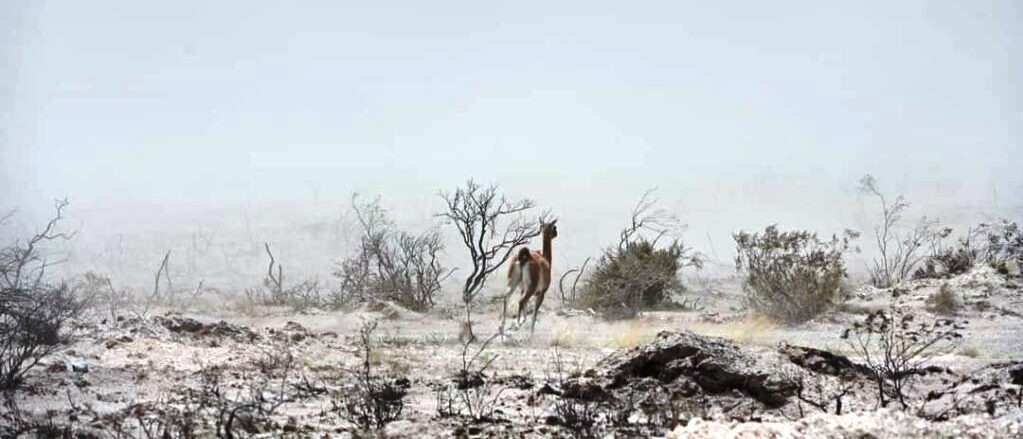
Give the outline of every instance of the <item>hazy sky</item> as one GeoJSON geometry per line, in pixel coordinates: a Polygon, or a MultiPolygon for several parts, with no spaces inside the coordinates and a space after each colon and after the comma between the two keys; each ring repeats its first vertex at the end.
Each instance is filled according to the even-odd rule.
{"type": "Polygon", "coordinates": [[[12,0],[0,3],[0,205],[34,205],[67,193],[81,206],[144,201],[162,208],[196,202],[205,205],[320,198],[344,201],[352,190],[383,194],[398,203],[421,203],[470,176],[499,183],[514,194],[533,197],[575,220],[626,210],[645,188],[658,185],[667,203],[690,214],[721,200],[743,202],[726,210],[731,214],[772,208],[802,219],[815,206],[849,194],[860,174],[875,173],[888,187],[924,198],[996,205],[1018,212],[1023,192],[1020,89],[1023,18],[1020,1],[674,2],[464,2],[49,1],[12,0]]]}

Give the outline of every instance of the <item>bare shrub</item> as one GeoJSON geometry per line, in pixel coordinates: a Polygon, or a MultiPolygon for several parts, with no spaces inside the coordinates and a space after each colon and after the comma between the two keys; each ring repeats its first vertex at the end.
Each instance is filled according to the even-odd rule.
{"type": "MultiPolygon", "coordinates": [[[[43,283],[46,271],[50,266],[52,262],[47,260],[45,254],[40,250],[45,244],[58,240],[70,240],[75,234],[57,231],[59,224],[64,218],[64,209],[70,204],[66,198],[55,201],[55,212],[53,217],[46,223],[42,229],[23,241],[17,240],[11,244],[0,248],[0,289],[9,290],[31,290],[43,283]]],[[[13,213],[13,211],[0,219],[0,227],[4,226],[13,213]]]]}
{"type": "Polygon", "coordinates": [[[7,389],[15,387],[21,382],[24,375],[44,357],[54,351],[65,341],[62,337],[61,332],[68,322],[80,313],[81,305],[74,293],[66,283],[55,286],[39,286],[32,290],[6,290],[0,293],[0,333],[5,334],[0,340],[0,389],[7,389]]]}
{"type": "Polygon", "coordinates": [[[760,313],[789,322],[801,322],[811,319],[842,298],[842,280],[848,275],[842,257],[850,247],[850,242],[859,235],[847,229],[841,236],[833,235],[829,241],[821,240],[817,234],[805,230],[780,232],[775,225],[770,225],[761,234],[742,231],[732,235],[737,245],[736,267],[739,272],[745,274],[744,288],[749,305],[760,313]]]}
{"type": "Polygon", "coordinates": [[[661,238],[681,232],[685,227],[676,216],[656,206],[657,200],[652,197],[654,190],[647,190],[633,209],[629,225],[620,232],[618,244],[605,250],[584,282],[580,298],[581,305],[598,311],[607,318],[631,318],[638,314],[640,310],[667,304],[674,298],[687,292],[678,276],[678,272],[685,267],[702,267],[702,257],[676,239],[666,246],[657,246],[661,238]]]}
{"type": "Polygon", "coordinates": [[[61,422],[56,419],[56,411],[52,410],[47,412],[45,417],[30,416],[24,413],[13,397],[7,395],[0,410],[0,437],[9,438],[31,437],[46,438],[72,438],[76,426],[74,422],[61,422]]]}
{"type": "Polygon", "coordinates": [[[548,381],[555,386],[554,392],[550,392],[554,398],[554,414],[560,424],[570,430],[575,437],[601,437],[606,431],[602,421],[603,411],[600,402],[594,399],[572,398],[563,396],[566,388],[566,378],[569,374],[565,369],[559,346],[554,344],[551,362],[547,364],[548,376],[548,381]]]}
{"type": "Polygon", "coordinates": [[[97,414],[92,408],[86,406],[84,411],[96,419],[93,424],[99,426],[112,433],[111,437],[126,438],[130,437],[151,439],[178,438],[188,439],[202,437],[202,406],[186,398],[171,398],[163,395],[151,402],[135,402],[122,409],[102,415],[97,414]]]}
{"type": "Polygon", "coordinates": [[[55,202],[55,216],[40,231],[23,241],[17,241],[0,249],[0,335],[0,389],[10,389],[20,384],[25,374],[45,356],[55,350],[63,341],[61,332],[69,321],[79,314],[82,305],[73,289],[65,283],[54,285],[46,282],[45,273],[49,263],[40,248],[50,241],[69,239],[72,235],[57,231],[58,224],[63,218],[63,211],[68,203],[66,199],[55,202]]]}
{"type": "Polygon", "coordinates": [[[276,426],[273,419],[283,405],[308,397],[310,393],[302,387],[303,382],[296,383],[301,363],[287,345],[280,343],[262,349],[262,355],[248,364],[248,368],[240,375],[241,385],[227,382],[228,375],[222,366],[205,366],[197,374],[200,383],[198,389],[188,389],[180,404],[192,406],[189,411],[206,414],[213,419],[216,437],[245,437],[273,430],[276,426]]]}
{"type": "Polygon", "coordinates": [[[846,328],[841,336],[856,353],[861,356],[870,370],[877,386],[880,407],[886,407],[891,400],[898,401],[903,408],[907,408],[906,391],[912,380],[916,375],[922,372],[925,366],[934,355],[951,350],[961,337],[962,324],[949,319],[939,319],[932,321],[917,321],[913,314],[907,314],[894,310],[889,312],[879,311],[869,314],[863,319],[846,328]]]}
{"type": "Polygon", "coordinates": [[[163,301],[170,302],[173,300],[173,283],[170,274],[169,263],[171,254],[171,250],[167,250],[164,255],[158,268],[154,276],[154,288],[147,302],[147,307],[149,302],[163,301]],[[166,282],[165,290],[161,290],[161,283],[166,282]]]}
{"type": "Polygon", "coordinates": [[[706,408],[698,402],[687,396],[677,391],[672,391],[663,387],[657,387],[648,394],[646,399],[640,406],[647,418],[650,425],[660,429],[670,431],[677,427],[686,425],[694,419],[706,417],[706,408]]]}
{"type": "Polygon", "coordinates": [[[913,279],[936,278],[945,278],[968,272],[974,266],[980,255],[982,249],[974,242],[978,236],[978,230],[970,229],[967,233],[955,240],[953,244],[946,244],[946,239],[952,235],[952,228],[944,228],[930,244],[930,250],[913,274],[913,279]]]}
{"type": "Polygon", "coordinates": [[[851,378],[849,373],[838,373],[839,382],[833,384],[801,371],[779,371],[784,380],[791,385],[795,392],[799,419],[805,416],[802,404],[806,404],[822,413],[832,413],[838,415],[843,414],[843,399],[858,387],[858,381],[851,378]],[[830,410],[833,405],[833,411],[830,410]]]}
{"type": "Polygon", "coordinates": [[[877,197],[881,207],[881,223],[874,228],[874,235],[879,254],[870,268],[872,285],[881,288],[892,287],[908,279],[921,262],[926,258],[925,249],[946,237],[952,230],[940,228],[937,222],[924,217],[912,228],[900,233],[899,228],[904,213],[910,205],[900,194],[892,202],[878,188],[876,179],[870,175],[866,175],[860,179],[860,192],[877,197]]]}
{"type": "Polygon", "coordinates": [[[134,296],[128,289],[116,289],[109,277],[89,271],[77,278],[74,288],[85,296],[90,297],[87,301],[97,308],[104,307],[108,317],[112,320],[116,319],[119,313],[132,309],[136,305],[134,296]]]}
{"type": "Polygon", "coordinates": [[[591,258],[586,258],[581,266],[565,271],[559,279],[559,291],[562,305],[575,305],[577,298],[577,286],[582,276],[584,275],[591,258]],[[573,279],[569,289],[566,291],[565,284],[565,280],[571,276],[573,279]]]}
{"type": "Polygon", "coordinates": [[[397,228],[381,205],[379,198],[366,202],[360,202],[357,196],[353,196],[352,207],[361,229],[359,247],[355,253],[341,262],[334,274],[339,282],[338,289],[333,298],[336,305],[348,305],[372,299],[391,300],[413,310],[425,310],[433,307],[435,294],[441,289],[442,284],[452,272],[441,265],[438,258],[444,247],[438,231],[433,229],[418,235],[397,228]]]}
{"type": "Polygon", "coordinates": [[[575,437],[588,438],[602,437],[607,430],[602,421],[603,409],[600,404],[594,401],[569,398],[557,398],[554,403],[554,413],[560,424],[570,430],[575,437]]]}
{"type": "Polygon", "coordinates": [[[565,382],[568,376],[579,376],[583,373],[578,370],[570,372],[565,370],[560,351],[555,344],[552,360],[548,364],[548,383],[545,394],[553,398],[553,408],[556,424],[564,427],[575,437],[606,437],[613,428],[615,435],[634,436],[647,436],[660,433],[688,423],[691,419],[702,416],[706,413],[693,398],[652,382],[650,388],[642,390],[626,387],[606,394],[584,395],[574,392],[565,392],[571,387],[565,382]]]}
{"type": "Polygon", "coordinates": [[[951,229],[945,228],[930,244],[931,250],[914,273],[913,278],[944,278],[965,273],[974,267],[976,263],[985,263],[1003,274],[1010,274],[1014,267],[1017,271],[1023,262],[1023,234],[1016,223],[1002,220],[997,222],[983,223],[971,228],[951,244],[946,244],[945,239],[951,235],[951,229]]]}
{"type": "Polygon", "coordinates": [[[246,289],[245,294],[250,302],[273,306],[290,306],[298,310],[305,309],[319,305],[323,302],[319,284],[316,280],[307,279],[297,284],[288,286],[285,282],[283,265],[276,260],[268,243],[264,243],[264,248],[269,260],[267,270],[267,274],[264,278],[261,287],[246,289]]]}
{"type": "Polygon", "coordinates": [[[377,321],[367,321],[361,326],[356,343],[362,362],[360,370],[352,372],[356,384],[342,394],[336,394],[332,402],[334,409],[350,422],[366,430],[381,428],[399,418],[404,408],[404,399],[407,393],[408,379],[390,379],[374,376],[371,366],[372,346],[372,336],[377,327],[377,321]]]}
{"type": "Polygon", "coordinates": [[[953,315],[957,313],[962,309],[963,305],[961,297],[947,284],[942,284],[939,290],[928,296],[925,302],[929,310],[938,314],[953,315]]]}
{"type": "Polygon", "coordinates": [[[471,179],[463,187],[459,187],[452,193],[440,193],[446,204],[446,210],[438,214],[457,229],[459,235],[469,254],[471,269],[464,282],[462,290],[462,298],[466,310],[467,322],[471,331],[471,304],[483,288],[486,280],[492,273],[508,261],[514,249],[522,246],[541,233],[540,224],[544,222],[546,215],[542,215],[538,222],[526,220],[523,214],[535,206],[534,201],[527,199],[512,201],[499,193],[496,184],[484,188],[471,179]]]}
{"type": "Polygon", "coordinates": [[[486,371],[497,358],[497,354],[488,354],[487,350],[491,343],[501,334],[497,333],[481,343],[474,353],[470,353],[474,340],[467,340],[462,342],[461,364],[452,384],[451,382],[435,392],[438,415],[442,417],[463,416],[475,422],[486,422],[495,420],[494,416],[503,395],[508,388],[498,383],[493,377],[488,377],[486,371]]]}

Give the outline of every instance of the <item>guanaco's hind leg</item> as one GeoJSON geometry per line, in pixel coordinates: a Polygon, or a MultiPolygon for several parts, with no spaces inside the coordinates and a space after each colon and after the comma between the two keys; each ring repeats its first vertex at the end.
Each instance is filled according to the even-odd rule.
{"type": "MultiPolygon", "coordinates": [[[[537,292],[539,280],[536,276],[530,276],[527,288],[520,301],[516,318],[517,323],[522,321],[523,311],[527,308],[529,299],[537,292]]],[[[526,317],[528,317],[528,311],[526,311],[526,317]]]]}
{"type": "Polygon", "coordinates": [[[537,318],[537,316],[546,294],[547,288],[544,288],[543,291],[538,291],[535,303],[535,307],[533,313],[531,325],[531,334],[535,330],[535,326],[537,318]]]}
{"type": "Polygon", "coordinates": [[[520,286],[522,283],[522,272],[520,267],[513,266],[509,273],[508,286],[508,290],[503,300],[503,308],[501,318],[501,326],[502,332],[505,324],[508,308],[508,302],[511,297],[520,286]]]}

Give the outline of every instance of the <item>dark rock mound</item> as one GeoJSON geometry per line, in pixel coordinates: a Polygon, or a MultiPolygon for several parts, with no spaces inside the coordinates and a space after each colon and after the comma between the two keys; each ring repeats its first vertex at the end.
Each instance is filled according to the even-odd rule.
{"type": "Polygon", "coordinates": [[[813,372],[833,376],[848,376],[857,375],[866,376],[870,374],[870,369],[863,365],[851,361],[847,357],[819,349],[790,345],[784,345],[779,348],[779,353],[786,356],[791,362],[803,368],[813,372]]]}
{"type": "Polygon", "coordinates": [[[784,359],[776,354],[740,347],[723,338],[700,336],[690,332],[662,332],[649,344],[619,351],[608,356],[580,378],[566,383],[564,391],[566,397],[596,398],[618,389],[637,386],[651,387],[650,379],[656,380],[660,385],[669,387],[684,395],[721,395],[727,397],[750,398],[770,409],[784,406],[795,393],[797,387],[779,372],[778,367],[784,359]]]}
{"type": "Polygon", "coordinates": [[[220,321],[215,323],[206,323],[194,319],[177,316],[168,315],[155,317],[154,321],[165,328],[173,334],[184,335],[195,337],[216,337],[229,338],[241,341],[254,341],[260,336],[247,327],[230,324],[224,321],[220,321]]]}
{"type": "Polygon", "coordinates": [[[270,333],[275,340],[293,342],[300,342],[308,338],[315,337],[305,327],[298,323],[293,321],[288,321],[281,330],[269,329],[270,333]]]}
{"type": "Polygon", "coordinates": [[[812,411],[836,412],[869,409],[876,405],[869,370],[843,356],[818,349],[784,345],[776,349],[739,345],[726,339],[683,332],[661,332],[648,344],[614,352],[600,361],[592,368],[563,380],[539,387],[538,393],[560,397],[563,406],[600,407],[611,413],[621,413],[625,419],[638,409],[649,419],[655,419],[672,410],[685,416],[712,416],[745,421],[760,420],[768,416],[781,416],[793,419],[812,411]]]}

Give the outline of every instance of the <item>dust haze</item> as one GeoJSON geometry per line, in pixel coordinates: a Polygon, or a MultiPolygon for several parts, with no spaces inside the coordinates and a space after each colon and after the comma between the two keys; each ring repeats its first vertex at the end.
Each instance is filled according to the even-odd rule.
{"type": "MultiPolygon", "coordinates": [[[[1021,9],[1017,2],[862,2],[840,5],[787,2],[693,2],[634,5],[617,2],[501,3],[458,1],[419,3],[181,1],[167,2],[7,2],[0,6],[0,216],[14,211],[0,232],[3,243],[20,242],[52,217],[54,199],[69,199],[62,225],[74,238],[45,246],[46,276],[70,282],[87,273],[109,279],[111,287],[143,298],[164,275],[178,290],[210,293],[194,305],[155,304],[163,312],[204,313],[256,328],[285,322],[289,312],[243,313],[233,303],[264,282],[269,247],[291,282],[314,281],[325,290],[336,289],[340,264],[360,251],[364,233],[352,201],[377,199],[397,228],[418,234],[436,231],[443,246],[437,257],[452,273],[437,293],[438,306],[459,309],[465,277],[472,269],[461,235],[445,218],[445,198],[470,181],[495,186],[510,199],[536,202],[522,220],[535,221],[544,210],[559,219],[552,280],[613,249],[645,192],[685,226],[669,233],[702,258],[702,267],[678,272],[693,294],[724,290],[734,295],[702,310],[745,320],[734,233],[766,229],[809,230],[827,238],[850,228],[862,234],[843,255],[850,284],[869,284],[878,252],[874,232],[881,218],[879,199],[860,190],[860,177],[871,174],[890,200],[900,194],[910,203],[900,224],[908,227],[926,217],[954,230],[952,240],[979,224],[1023,219],[1020,69],[1021,9]]],[[[635,330],[600,321],[579,339],[576,360],[590,365],[621,331],[671,329],[677,316],[635,330]]],[[[352,337],[359,326],[339,311],[320,310],[327,320],[300,321],[308,327],[352,337]]],[[[580,319],[548,301],[548,333],[580,319]]],[[[456,326],[418,322],[386,330],[457,332],[456,326]]],[[[488,296],[505,293],[504,269],[484,283],[488,296]]],[[[530,338],[528,354],[541,361],[551,340],[530,338]]],[[[486,331],[495,330],[497,309],[484,308],[477,317],[486,331]]],[[[769,341],[806,333],[769,324],[769,341]]],[[[715,326],[704,333],[735,339],[733,330],[715,326]]],[[[102,367],[128,367],[105,357],[102,367]]],[[[540,249],[539,231],[527,243],[540,249]]]]}

